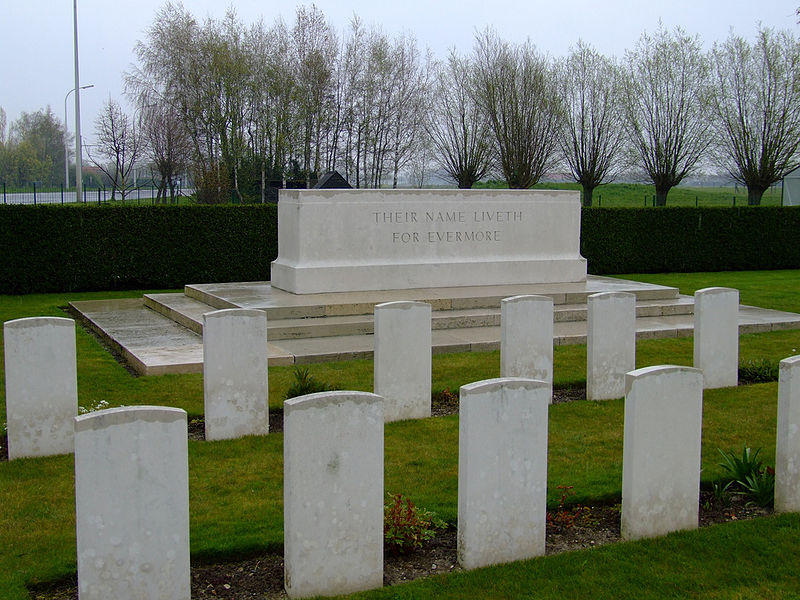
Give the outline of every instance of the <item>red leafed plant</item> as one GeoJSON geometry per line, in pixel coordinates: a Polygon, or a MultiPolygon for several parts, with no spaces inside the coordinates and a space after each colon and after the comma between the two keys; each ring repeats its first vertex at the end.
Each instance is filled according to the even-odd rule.
{"type": "Polygon", "coordinates": [[[556,488],[562,491],[558,509],[554,512],[547,512],[547,525],[559,529],[567,529],[571,528],[577,524],[583,524],[589,517],[590,509],[579,504],[572,508],[566,507],[566,501],[568,497],[574,495],[573,486],[568,486],[560,485],[556,488]]]}
{"type": "Polygon", "coordinates": [[[447,528],[446,523],[440,519],[433,513],[415,505],[410,498],[406,498],[401,494],[389,494],[389,498],[384,507],[384,538],[387,549],[394,554],[406,553],[422,547],[423,543],[433,538],[437,530],[447,528]]]}

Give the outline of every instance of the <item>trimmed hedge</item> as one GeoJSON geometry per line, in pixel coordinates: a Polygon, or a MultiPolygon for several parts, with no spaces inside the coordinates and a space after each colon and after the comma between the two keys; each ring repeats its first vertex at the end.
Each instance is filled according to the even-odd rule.
{"type": "MultiPolygon", "coordinates": [[[[0,292],[13,294],[124,289],[179,288],[188,283],[270,280],[270,262],[277,257],[277,206],[269,204],[226,206],[66,206],[56,205],[24,206],[16,205],[0,206],[0,292]]],[[[605,274],[641,272],[680,272],[800,268],[800,207],[747,207],[723,208],[662,207],[658,208],[584,208],[582,214],[581,253],[588,259],[590,273],[605,274]]]]}
{"type": "Polygon", "coordinates": [[[0,257],[0,292],[14,294],[125,289],[179,288],[188,283],[269,280],[270,263],[277,255],[277,207],[273,205],[221,206],[194,205],[186,206],[32,206],[0,205],[0,257]]]}
{"type": "Polygon", "coordinates": [[[757,270],[800,268],[800,207],[708,207],[704,208],[682,207],[659,207],[655,208],[584,208],[582,212],[581,252],[588,260],[590,273],[599,274],[650,272],[683,272],[757,270]]]}

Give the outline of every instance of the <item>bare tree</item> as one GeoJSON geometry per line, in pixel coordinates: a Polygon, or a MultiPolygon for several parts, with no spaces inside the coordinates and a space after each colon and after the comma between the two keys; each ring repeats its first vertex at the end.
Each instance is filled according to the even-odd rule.
{"type": "Polygon", "coordinates": [[[312,173],[319,176],[320,172],[322,146],[325,132],[330,125],[334,92],[332,74],[338,49],[336,37],[322,13],[313,3],[309,9],[303,6],[297,8],[295,25],[292,31],[295,55],[295,67],[296,95],[302,139],[302,163],[307,187],[311,186],[312,173]]]}
{"type": "Polygon", "coordinates": [[[97,150],[93,154],[89,150],[89,159],[112,181],[112,201],[118,191],[124,201],[128,191],[132,188],[132,182],[129,176],[142,148],[139,130],[128,116],[122,110],[119,104],[114,99],[109,99],[105,104],[102,112],[98,117],[96,123],[97,150]]]}
{"type": "Polygon", "coordinates": [[[147,150],[147,154],[159,176],[159,187],[157,199],[166,204],[168,196],[171,203],[176,202],[176,186],[178,178],[184,175],[188,170],[191,145],[188,135],[185,130],[184,125],[175,109],[166,103],[143,106],[141,117],[142,142],[147,150]]]}
{"type": "Polygon", "coordinates": [[[429,53],[422,61],[414,36],[403,34],[395,38],[392,48],[393,63],[392,90],[392,118],[390,140],[392,187],[397,188],[399,174],[418,151],[422,152],[422,139],[426,115],[429,109],[429,89],[432,59],[429,53]]]}
{"type": "Polygon", "coordinates": [[[428,115],[427,130],[436,153],[436,162],[461,189],[468,189],[487,174],[490,168],[492,153],[491,131],[483,112],[475,101],[473,71],[469,60],[459,56],[452,50],[447,61],[439,66],[432,96],[432,105],[428,115]]]}
{"type": "Polygon", "coordinates": [[[679,27],[671,33],[660,26],[653,37],[643,33],[632,51],[626,52],[627,68],[627,79],[623,96],[623,108],[630,132],[633,149],[647,174],[656,187],[656,205],[665,206],[669,190],[680,183],[695,166],[711,142],[709,134],[710,120],[707,115],[708,75],[708,62],[701,49],[699,38],[688,35],[679,27]]]}
{"type": "Polygon", "coordinates": [[[714,81],[711,105],[713,109],[718,137],[718,160],[734,179],[748,187],[748,205],[759,205],[763,194],[773,183],[798,166],[798,149],[800,145],[800,43],[788,32],[775,32],[769,29],[759,29],[757,39],[752,46],[743,38],[732,33],[724,44],[715,44],[713,52],[714,64],[714,81]]]}
{"type": "Polygon", "coordinates": [[[554,163],[557,145],[561,108],[551,68],[547,59],[538,53],[530,42],[513,47],[488,30],[477,38],[475,49],[476,81],[476,96],[487,117],[497,142],[500,166],[510,188],[528,188],[537,183],[542,176],[554,163]]]}
{"type": "Polygon", "coordinates": [[[559,64],[559,92],[564,104],[564,119],[559,138],[562,154],[571,171],[572,177],[583,187],[583,202],[585,206],[592,206],[593,191],[596,187],[613,179],[620,166],[619,162],[625,142],[625,131],[620,118],[619,106],[620,86],[620,74],[615,64],[589,46],[580,41],[571,50],[570,55],[559,64]]]}

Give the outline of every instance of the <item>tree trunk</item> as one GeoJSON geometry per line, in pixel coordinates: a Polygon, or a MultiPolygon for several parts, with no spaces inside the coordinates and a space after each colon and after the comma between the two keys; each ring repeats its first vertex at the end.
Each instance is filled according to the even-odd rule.
{"type": "Polygon", "coordinates": [[[762,197],[765,190],[764,188],[753,186],[748,186],[748,206],[759,206],[761,203],[762,197]]]}
{"type": "Polygon", "coordinates": [[[234,165],[233,171],[234,179],[234,190],[239,203],[243,205],[243,198],[241,193],[239,189],[239,172],[238,165],[234,165]]]}
{"type": "Polygon", "coordinates": [[[459,175],[458,182],[458,189],[471,189],[474,184],[474,179],[471,175],[467,175],[463,173],[459,175]]]}
{"type": "Polygon", "coordinates": [[[594,187],[583,183],[583,206],[588,207],[592,207],[593,197],[593,193],[594,187]]]}
{"type": "Polygon", "coordinates": [[[265,168],[265,162],[262,158],[261,165],[261,180],[260,185],[261,199],[261,203],[264,204],[265,202],[266,179],[265,168]]]}
{"type": "Polygon", "coordinates": [[[667,206],[667,197],[670,187],[660,188],[656,186],[656,206],[667,206]]]}

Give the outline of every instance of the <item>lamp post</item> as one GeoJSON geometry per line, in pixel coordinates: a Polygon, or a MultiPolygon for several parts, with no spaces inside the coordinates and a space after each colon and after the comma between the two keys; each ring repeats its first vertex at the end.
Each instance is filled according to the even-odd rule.
{"type": "Polygon", "coordinates": [[[75,128],[76,162],[75,168],[76,172],[76,202],[80,202],[82,194],[82,148],[80,122],[80,91],[81,87],[79,81],[79,65],[78,40],[77,0],[73,0],[74,26],[74,56],[75,84],[74,88],[75,94],[75,118],[76,124],[75,128]]]}
{"type": "MultiPolygon", "coordinates": [[[[64,107],[65,105],[65,117],[64,121],[65,133],[65,189],[69,190],[69,185],[68,181],[69,177],[68,152],[67,137],[66,135],[68,131],[67,120],[67,102],[69,95],[75,91],[75,87],[74,89],[69,90],[65,96],[64,107]]],[[[94,83],[89,85],[83,86],[79,89],[86,89],[94,87],[94,83]]]]}

